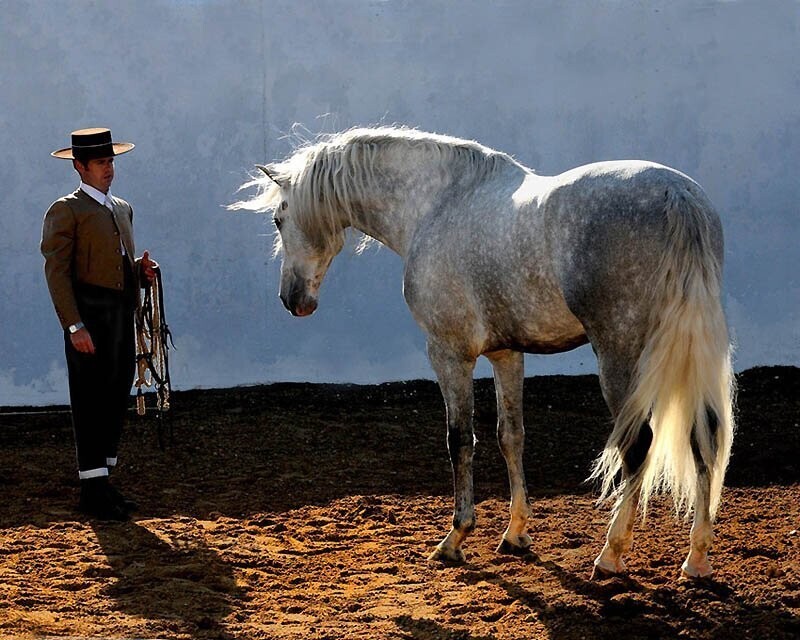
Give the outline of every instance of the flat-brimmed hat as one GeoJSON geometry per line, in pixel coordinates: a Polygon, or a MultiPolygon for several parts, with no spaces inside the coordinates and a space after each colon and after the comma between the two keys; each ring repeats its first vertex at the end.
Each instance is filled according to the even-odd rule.
{"type": "Polygon", "coordinates": [[[70,159],[87,160],[121,155],[133,149],[135,144],[127,142],[113,142],[110,129],[106,128],[89,128],[73,131],[71,135],[72,146],[54,151],[50,154],[54,157],[62,159],[70,159]]]}

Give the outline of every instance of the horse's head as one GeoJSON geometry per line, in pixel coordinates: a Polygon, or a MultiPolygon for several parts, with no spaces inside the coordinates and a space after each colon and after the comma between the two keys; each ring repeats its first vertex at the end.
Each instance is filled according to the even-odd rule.
{"type": "Polygon", "coordinates": [[[276,251],[282,254],[280,290],[279,295],[286,309],[295,316],[308,316],[317,309],[320,285],[333,259],[342,249],[345,238],[344,229],[332,220],[311,222],[310,216],[303,217],[304,209],[309,203],[304,204],[302,198],[294,194],[288,180],[272,168],[257,165],[280,189],[273,199],[273,221],[277,229],[276,251]]]}

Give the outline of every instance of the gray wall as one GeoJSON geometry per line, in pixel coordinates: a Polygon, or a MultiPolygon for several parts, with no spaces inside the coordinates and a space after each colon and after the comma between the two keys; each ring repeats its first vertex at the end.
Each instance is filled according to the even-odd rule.
{"type": "MultiPolygon", "coordinates": [[[[679,168],[702,183],[722,214],[727,238],[725,303],[737,345],[737,370],[760,364],[800,364],[797,212],[800,188],[796,173],[800,149],[800,11],[799,2],[475,1],[147,1],[134,2],[0,2],[0,171],[4,193],[0,232],[0,405],[67,401],[61,334],[44,285],[38,245],[43,212],[53,199],[74,189],[78,180],[69,163],[49,158],[49,151],[67,144],[70,129],[93,125],[111,126],[116,139],[135,141],[136,151],[119,159],[113,191],[134,204],[138,252],[148,247],[164,268],[168,319],[176,337],[171,369],[177,389],[287,380],[371,382],[433,376],[424,354],[424,340],[401,299],[401,261],[384,247],[358,257],[346,249],[330,270],[316,316],[292,320],[276,298],[279,264],[269,258],[272,228],[266,217],[223,210],[254,163],[280,158],[291,151],[293,123],[302,123],[312,134],[365,124],[399,123],[473,139],[507,152],[544,175],[602,159],[645,158],[679,168]]],[[[568,355],[528,357],[528,374],[594,372],[594,355],[585,347],[568,355]]]]}

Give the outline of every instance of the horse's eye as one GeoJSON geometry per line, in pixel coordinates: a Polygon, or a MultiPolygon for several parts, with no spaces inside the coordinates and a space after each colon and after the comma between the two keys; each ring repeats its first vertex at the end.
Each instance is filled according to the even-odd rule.
{"type": "Polygon", "coordinates": [[[278,230],[280,230],[282,224],[282,220],[278,218],[273,218],[273,222],[278,230]]]}
{"type": "Polygon", "coordinates": [[[288,202],[286,201],[282,201],[280,207],[281,210],[286,210],[288,207],[288,202]]]}

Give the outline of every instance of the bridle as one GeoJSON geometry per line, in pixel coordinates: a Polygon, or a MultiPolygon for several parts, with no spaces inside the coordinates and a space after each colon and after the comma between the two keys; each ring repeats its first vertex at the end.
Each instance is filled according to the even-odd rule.
{"type": "Polygon", "coordinates": [[[174,346],[171,333],[165,318],[162,281],[160,266],[155,266],[155,279],[144,290],[144,295],[135,315],[137,350],[136,358],[137,368],[137,377],[135,384],[137,391],[137,414],[145,415],[146,408],[143,387],[155,387],[156,395],[156,408],[159,419],[158,433],[160,446],[164,449],[163,416],[170,408],[170,395],[171,387],[168,356],[169,342],[174,346]]]}

